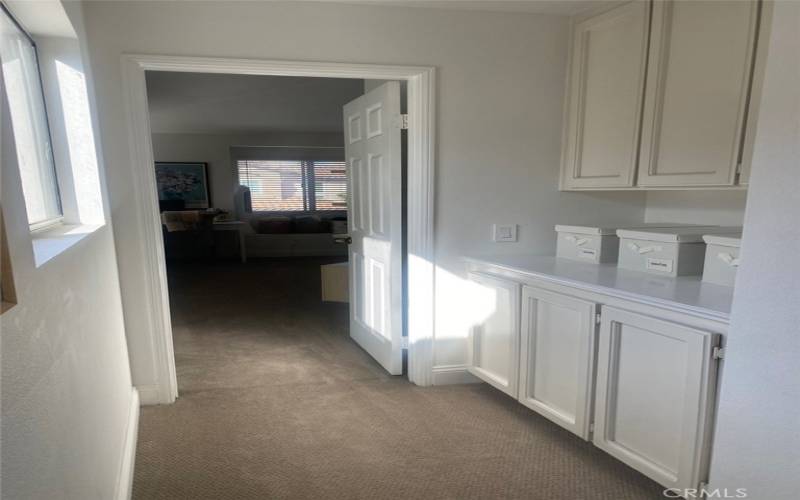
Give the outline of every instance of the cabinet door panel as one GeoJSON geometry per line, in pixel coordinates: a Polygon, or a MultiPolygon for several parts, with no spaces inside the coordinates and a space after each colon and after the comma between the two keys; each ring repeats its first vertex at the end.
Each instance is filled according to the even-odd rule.
{"type": "Polygon", "coordinates": [[[706,477],[706,451],[715,373],[712,350],[719,337],[715,334],[638,314],[607,307],[603,309],[599,343],[597,376],[594,444],[668,488],[695,488],[706,477]]]}
{"type": "Polygon", "coordinates": [[[567,118],[568,124],[562,176],[563,187],[569,189],[580,188],[629,187],[633,185],[637,162],[645,71],[649,2],[633,1],[576,24],[572,44],[570,93],[567,118]]]}
{"type": "Polygon", "coordinates": [[[469,279],[481,288],[481,293],[477,293],[486,304],[481,304],[481,308],[488,311],[487,317],[471,329],[468,347],[468,366],[471,373],[513,397],[517,397],[518,379],[519,349],[519,284],[492,276],[476,273],[469,273],[469,279]]]}
{"type": "Polygon", "coordinates": [[[594,321],[596,304],[564,295],[526,286],[522,292],[522,309],[519,401],[549,419],[583,438],[588,440],[594,351],[595,326],[594,321]]]}
{"type": "Polygon", "coordinates": [[[639,186],[721,186],[734,184],[740,154],[743,126],[752,74],[752,64],[759,9],[758,1],[699,0],[693,1],[657,0],[653,5],[653,11],[638,180],[639,186]]]}

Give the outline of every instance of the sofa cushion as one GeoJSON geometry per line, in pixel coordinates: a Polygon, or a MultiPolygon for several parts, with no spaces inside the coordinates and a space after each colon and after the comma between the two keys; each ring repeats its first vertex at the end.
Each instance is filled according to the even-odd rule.
{"type": "Polygon", "coordinates": [[[257,222],[256,232],[262,234],[287,234],[292,232],[292,218],[281,216],[273,216],[260,219],[257,222]]]}
{"type": "Polygon", "coordinates": [[[312,233],[325,233],[330,232],[330,224],[328,220],[323,220],[318,216],[306,215],[308,216],[296,216],[293,222],[294,228],[293,233],[300,233],[309,234],[312,233]]]}

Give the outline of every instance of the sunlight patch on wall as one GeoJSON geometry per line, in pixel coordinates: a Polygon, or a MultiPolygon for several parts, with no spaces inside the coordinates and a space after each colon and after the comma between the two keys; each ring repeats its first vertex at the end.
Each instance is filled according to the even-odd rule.
{"type": "Polygon", "coordinates": [[[463,339],[467,338],[472,327],[482,323],[495,312],[497,298],[496,291],[437,267],[436,274],[436,298],[437,310],[435,339],[463,339]]]}

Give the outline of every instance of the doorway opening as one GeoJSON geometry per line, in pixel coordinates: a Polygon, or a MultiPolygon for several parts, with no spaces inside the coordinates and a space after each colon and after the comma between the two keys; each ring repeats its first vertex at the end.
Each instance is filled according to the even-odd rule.
{"type": "Polygon", "coordinates": [[[336,369],[342,378],[403,374],[403,215],[404,183],[402,139],[402,87],[398,81],[174,72],[146,72],[150,125],[169,290],[178,387],[193,390],[258,383],[302,383],[336,369]],[[318,356],[335,362],[322,363],[318,356]]]}
{"type": "MultiPolygon", "coordinates": [[[[390,203],[401,190],[390,194],[385,188],[397,185],[388,181],[392,159],[369,142],[391,128],[400,128],[401,118],[385,97],[377,106],[374,101],[362,109],[361,118],[340,115],[345,133],[360,127],[365,141],[362,151],[347,151],[358,145],[358,136],[350,135],[344,141],[345,172],[348,172],[346,186],[352,196],[353,182],[367,201],[361,205],[367,216],[361,221],[372,221],[371,232],[360,236],[363,251],[358,268],[363,273],[350,280],[350,302],[355,293],[358,307],[351,315],[351,332],[354,318],[367,327],[370,340],[383,340],[383,349],[363,339],[353,339],[390,374],[403,373],[394,361],[403,353],[402,347],[407,346],[408,352],[406,372],[410,381],[423,386],[430,383],[432,368],[432,302],[433,298],[432,231],[432,68],[387,67],[383,66],[223,60],[150,56],[129,56],[125,62],[132,130],[135,135],[133,154],[140,168],[142,159],[148,159],[152,169],[153,162],[161,160],[154,154],[161,146],[149,126],[159,121],[148,115],[147,103],[150,75],[163,72],[198,73],[208,76],[235,75],[251,75],[313,79],[346,78],[362,80],[388,80],[392,82],[379,87],[396,87],[398,107],[400,81],[408,85],[408,121],[412,124],[408,137],[408,172],[408,198],[417,202],[408,204],[408,212],[397,200],[398,214],[390,203]],[[398,245],[382,245],[403,250],[394,252],[399,258],[408,255],[407,281],[401,267],[392,270],[390,261],[380,261],[381,231],[387,232],[399,225],[408,227],[408,237],[397,239],[398,245]],[[410,287],[419,290],[407,304],[393,302],[396,291],[403,295],[410,287]],[[349,173],[353,167],[349,163],[362,164],[364,181],[353,180],[349,173]],[[390,275],[403,284],[393,288],[380,286],[381,280],[390,275]],[[388,328],[393,314],[398,316],[401,329],[388,328]],[[391,363],[381,357],[387,344],[391,346],[391,363]],[[407,319],[409,340],[402,340],[403,319],[407,319]],[[389,215],[404,218],[407,224],[391,222],[389,215]],[[352,282],[363,284],[354,290],[352,282]]],[[[236,177],[242,176],[247,179],[233,196],[232,210],[222,216],[222,223],[254,230],[255,235],[223,239],[225,231],[212,226],[207,255],[231,257],[230,264],[237,260],[251,260],[249,239],[257,239],[259,225],[263,227],[263,235],[275,235],[286,222],[286,214],[274,215],[265,221],[244,221],[242,215],[252,208],[254,213],[270,199],[255,191],[264,188],[256,181],[265,177],[293,179],[286,190],[298,193],[286,201],[303,207],[309,220],[290,220],[289,225],[305,225],[309,233],[323,225],[333,226],[344,221],[336,220],[337,196],[341,196],[341,171],[334,154],[336,146],[315,147],[312,157],[298,158],[259,157],[265,149],[279,150],[281,155],[301,154],[287,142],[271,148],[244,143],[232,147],[230,166],[236,177]],[[296,162],[279,166],[274,162],[296,162]],[[332,213],[319,216],[326,209],[332,213]]],[[[149,279],[151,286],[149,301],[154,305],[152,357],[159,374],[159,383],[150,394],[142,392],[144,403],[169,403],[178,395],[167,287],[166,259],[172,250],[160,248],[159,237],[145,242],[156,271],[149,279]]],[[[185,169],[194,168],[198,179],[205,169],[206,181],[213,186],[215,181],[203,159],[167,156],[162,167],[162,179],[181,177],[185,169]]],[[[139,192],[141,199],[155,201],[157,190],[165,187],[158,184],[155,170],[147,172],[139,168],[136,189],[153,188],[151,193],[139,192]]],[[[173,208],[164,196],[162,206],[140,207],[144,225],[162,232],[162,209],[173,208]]],[[[341,249],[341,242],[359,238],[356,230],[337,238],[327,235],[341,249]]],[[[338,258],[334,255],[316,255],[315,267],[338,258]]],[[[189,243],[192,251],[203,250],[201,243],[189,243]]],[[[205,192],[210,207],[214,192],[210,188],[205,192]]],[[[402,158],[398,153],[397,168],[401,167],[402,158]]],[[[366,97],[376,92],[366,89],[366,97]]],[[[204,218],[205,214],[188,217],[204,218]]],[[[240,231],[230,230],[235,235],[240,231]]]]}

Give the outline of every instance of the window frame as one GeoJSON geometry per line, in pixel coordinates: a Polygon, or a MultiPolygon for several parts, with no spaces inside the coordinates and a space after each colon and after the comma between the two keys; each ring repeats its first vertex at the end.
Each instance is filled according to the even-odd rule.
{"type": "Polygon", "coordinates": [[[250,161],[278,162],[285,161],[297,161],[301,163],[302,179],[303,204],[311,208],[304,210],[258,210],[252,206],[252,215],[284,215],[288,216],[297,215],[341,215],[347,213],[351,197],[349,179],[347,172],[347,162],[343,159],[306,158],[302,159],[281,159],[277,156],[263,159],[233,157],[232,161],[236,185],[242,186],[239,163],[250,161]],[[316,162],[323,163],[341,163],[345,171],[346,206],[339,209],[323,210],[318,210],[316,202],[316,185],[314,167],[316,162]]]}
{"type": "MultiPolygon", "coordinates": [[[[32,47],[35,61],[36,74],[39,84],[39,89],[41,96],[45,127],[47,135],[47,142],[46,147],[49,152],[50,164],[55,182],[55,198],[58,209],[58,215],[33,223],[27,222],[31,233],[44,230],[54,226],[63,224],[64,220],[64,211],[61,196],[61,187],[59,181],[59,176],[53,149],[53,139],[44,88],[44,81],[42,75],[38,47],[34,39],[14,15],[4,1],[0,0],[0,10],[11,22],[24,36],[28,41],[32,47]]],[[[5,78],[2,75],[2,69],[0,66],[0,78],[5,78]]],[[[5,81],[2,86],[5,87],[5,81]]]]}

